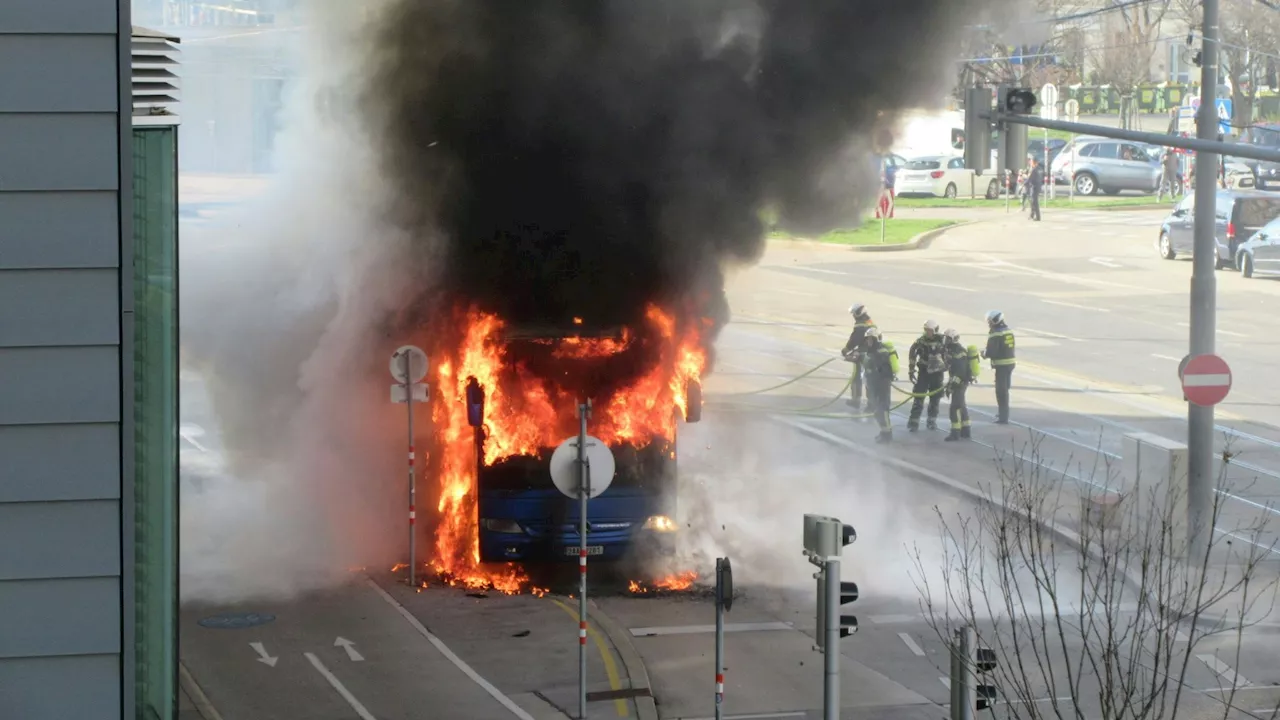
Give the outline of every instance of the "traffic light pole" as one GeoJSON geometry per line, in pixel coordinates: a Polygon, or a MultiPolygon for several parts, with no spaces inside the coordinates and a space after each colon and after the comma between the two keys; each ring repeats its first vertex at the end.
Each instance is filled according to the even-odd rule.
{"type": "MultiPolygon", "coordinates": [[[[1189,348],[1191,356],[1214,353],[1215,347],[1216,301],[1216,197],[1219,156],[1210,152],[1197,154],[1195,170],[1195,200],[1193,268],[1191,283],[1189,348]]],[[[1188,403],[1188,561],[1195,562],[1202,560],[1209,540],[1213,487],[1213,459],[1214,407],[1188,403]]],[[[1216,92],[1218,81],[1219,0],[1203,0],[1203,33],[1201,95],[1197,134],[1200,140],[1213,140],[1217,134],[1216,92]]]]}
{"type": "Polygon", "coordinates": [[[826,557],[823,566],[826,616],[825,625],[824,679],[824,709],[823,720],[839,720],[840,714],[840,660],[841,616],[840,610],[841,602],[840,557],[826,557]]]}

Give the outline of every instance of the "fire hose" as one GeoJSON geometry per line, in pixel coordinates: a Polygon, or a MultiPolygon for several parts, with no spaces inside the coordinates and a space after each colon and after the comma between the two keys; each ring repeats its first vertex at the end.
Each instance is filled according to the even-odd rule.
{"type": "MultiPolygon", "coordinates": [[[[852,376],[832,398],[819,405],[803,408],[773,408],[763,405],[748,403],[737,403],[730,401],[708,401],[707,406],[725,409],[731,412],[766,412],[770,413],[841,419],[857,419],[874,417],[874,413],[821,413],[817,412],[839,401],[851,387],[853,380],[852,376]]],[[[788,386],[808,377],[829,364],[844,358],[830,358],[803,373],[776,385],[760,389],[731,394],[740,397],[759,395],[788,386]]],[[[947,386],[929,392],[917,393],[902,388],[895,384],[891,384],[892,389],[907,397],[889,408],[890,413],[918,398],[928,398],[947,391],[947,386]]]]}

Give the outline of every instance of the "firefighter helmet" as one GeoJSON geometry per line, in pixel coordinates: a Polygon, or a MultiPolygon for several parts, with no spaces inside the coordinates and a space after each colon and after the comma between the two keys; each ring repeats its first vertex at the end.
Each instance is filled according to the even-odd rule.
{"type": "Polygon", "coordinates": [[[882,338],[882,334],[878,327],[871,327],[866,330],[865,338],[868,340],[873,340],[880,341],[882,338]]]}
{"type": "Polygon", "coordinates": [[[849,309],[850,314],[856,317],[863,317],[866,313],[866,309],[864,304],[860,303],[852,304],[849,309]]]}
{"type": "Polygon", "coordinates": [[[988,311],[986,318],[989,325],[994,326],[1002,323],[1004,320],[1002,312],[997,310],[988,311]]]}
{"type": "Polygon", "coordinates": [[[932,320],[927,320],[923,326],[924,330],[928,332],[933,334],[937,334],[939,330],[939,325],[936,321],[932,320]]]}
{"type": "Polygon", "coordinates": [[[959,342],[959,335],[958,331],[952,328],[948,328],[944,333],[944,337],[951,342],[955,343],[959,342]]]}

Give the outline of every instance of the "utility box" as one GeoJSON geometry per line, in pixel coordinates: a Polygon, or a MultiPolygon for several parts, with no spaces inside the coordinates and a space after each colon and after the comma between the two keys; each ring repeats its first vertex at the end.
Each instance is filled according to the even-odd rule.
{"type": "Polygon", "coordinates": [[[1124,488],[1122,492],[1125,517],[1130,519],[1129,533],[1144,533],[1146,542],[1155,543],[1180,551],[1187,538],[1188,450],[1187,444],[1150,433],[1139,432],[1126,435],[1123,439],[1122,454],[1124,488]]]}

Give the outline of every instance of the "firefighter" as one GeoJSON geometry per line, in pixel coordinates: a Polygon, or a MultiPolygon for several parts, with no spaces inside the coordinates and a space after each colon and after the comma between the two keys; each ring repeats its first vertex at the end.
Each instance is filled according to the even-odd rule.
{"type": "Polygon", "coordinates": [[[948,328],[944,333],[948,375],[947,392],[949,399],[950,432],[945,441],[954,441],[971,438],[970,420],[966,402],[966,391],[969,384],[976,380],[980,364],[978,348],[972,345],[967,347],[961,345],[958,331],[948,328]]]}
{"type": "Polygon", "coordinates": [[[944,337],[940,334],[938,323],[930,319],[923,325],[923,334],[909,348],[909,378],[913,384],[912,392],[914,396],[907,427],[909,432],[918,431],[920,417],[927,397],[928,401],[927,429],[936,430],[937,420],[947,366],[944,354],[944,337]]]}
{"type": "MultiPolygon", "coordinates": [[[[851,383],[850,388],[851,398],[845,402],[855,410],[861,408],[863,384],[863,348],[865,335],[869,328],[876,327],[864,305],[856,302],[849,310],[854,319],[854,328],[842,352],[843,358],[853,364],[851,383]]],[[[868,402],[870,405],[870,396],[868,392],[868,402]]]]}
{"type": "Polygon", "coordinates": [[[988,359],[995,372],[995,389],[998,408],[997,424],[1009,424],[1009,395],[1011,384],[1011,377],[1016,364],[1015,357],[1015,338],[1005,321],[1002,312],[993,310],[987,314],[989,332],[987,345],[981,356],[988,359]]]}
{"type": "Polygon", "coordinates": [[[892,343],[883,340],[880,330],[872,325],[865,333],[863,351],[863,361],[866,377],[868,404],[880,429],[876,441],[882,443],[891,441],[892,437],[889,406],[891,385],[898,370],[898,357],[892,343]]]}

